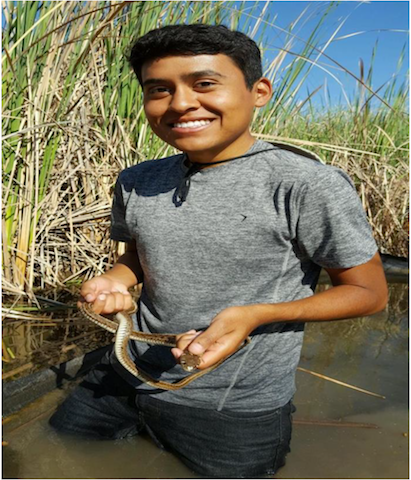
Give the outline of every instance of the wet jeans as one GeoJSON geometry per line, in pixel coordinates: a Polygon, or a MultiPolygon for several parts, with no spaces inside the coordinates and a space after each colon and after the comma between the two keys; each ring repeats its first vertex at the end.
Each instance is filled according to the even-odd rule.
{"type": "Polygon", "coordinates": [[[138,394],[112,367],[107,354],[66,399],[50,419],[50,424],[59,431],[100,439],[117,439],[135,435],[146,430],[160,448],[164,448],[174,453],[190,468],[199,474],[208,478],[254,478],[274,474],[285,462],[286,455],[290,450],[289,445],[291,437],[291,414],[294,409],[291,401],[283,407],[271,411],[261,412],[245,412],[219,411],[183,406],[159,400],[154,395],[138,394]]]}

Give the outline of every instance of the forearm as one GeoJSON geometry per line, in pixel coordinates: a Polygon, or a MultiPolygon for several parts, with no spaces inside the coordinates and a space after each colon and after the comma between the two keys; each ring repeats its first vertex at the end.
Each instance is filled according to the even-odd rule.
{"type": "Polygon", "coordinates": [[[261,325],[278,322],[303,322],[336,320],[368,315],[375,313],[386,306],[386,292],[383,284],[375,288],[367,288],[355,285],[337,285],[325,291],[304,299],[288,302],[272,304],[255,304],[229,307],[220,312],[215,318],[207,330],[190,342],[181,342],[178,349],[174,349],[173,353],[177,358],[188,345],[189,351],[195,354],[204,354],[201,368],[206,368],[235,351],[244,339],[261,325]]]}
{"type": "Polygon", "coordinates": [[[388,300],[388,290],[382,263],[378,252],[373,258],[363,265],[345,269],[326,269],[333,286],[327,290],[304,299],[289,302],[274,304],[261,304],[252,306],[255,314],[255,321],[257,326],[267,323],[276,322],[299,322],[336,320],[370,315],[384,309],[388,300]]]}
{"type": "Polygon", "coordinates": [[[339,285],[307,298],[294,301],[275,304],[260,304],[252,305],[256,326],[274,322],[305,322],[335,320],[351,318],[370,315],[382,310],[386,304],[386,299],[385,295],[380,295],[376,292],[363,287],[351,285],[339,285]]]}
{"type": "Polygon", "coordinates": [[[127,289],[132,287],[143,281],[143,274],[136,250],[130,249],[118,259],[111,269],[104,273],[104,276],[114,281],[122,283],[127,289]]]}
{"type": "Polygon", "coordinates": [[[303,299],[287,302],[271,304],[254,304],[228,307],[217,314],[208,328],[198,336],[187,341],[183,338],[178,344],[178,348],[171,350],[177,359],[187,347],[191,353],[199,355],[203,354],[203,361],[199,368],[206,368],[231,354],[239,347],[246,337],[261,325],[278,322],[302,322],[335,320],[370,315],[385,308],[388,297],[388,289],[381,260],[377,252],[374,257],[363,265],[347,268],[326,268],[333,287],[325,291],[303,299]]]}

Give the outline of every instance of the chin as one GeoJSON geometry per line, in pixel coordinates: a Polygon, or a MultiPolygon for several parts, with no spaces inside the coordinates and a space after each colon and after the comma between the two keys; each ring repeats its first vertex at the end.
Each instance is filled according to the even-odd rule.
{"type": "Polygon", "coordinates": [[[193,142],[192,140],[188,141],[186,140],[182,141],[178,141],[173,142],[173,146],[178,149],[189,154],[190,152],[195,153],[207,152],[211,150],[214,151],[219,147],[215,145],[211,145],[211,142],[203,141],[197,141],[193,142]]]}

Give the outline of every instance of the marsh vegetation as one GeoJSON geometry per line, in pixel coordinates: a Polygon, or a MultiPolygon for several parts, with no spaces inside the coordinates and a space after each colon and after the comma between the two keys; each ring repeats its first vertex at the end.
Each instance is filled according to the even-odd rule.
{"type": "MultiPolygon", "coordinates": [[[[289,25],[281,40],[271,41],[278,28],[268,9],[269,2],[46,2],[3,2],[3,218],[2,222],[4,315],[6,324],[26,329],[35,322],[54,327],[64,309],[61,303],[71,305],[83,280],[105,271],[122,251],[123,246],[109,241],[109,225],[112,187],[120,170],[136,163],[172,154],[174,150],[153,135],[143,113],[142,94],[125,56],[133,39],[158,26],[177,23],[223,23],[234,29],[240,29],[255,39],[269,59],[264,72],[274,83],[275,93],[268,107],[256,112],[252,131],[257,138],[290,143],[314,151],[328,163],[344,168],[353,178],[381,250],[392,255],[408,256],[408,84],[397,82],[396,77],[375,92],[372,86],[372,67],[366,72],[361,62],[359,72],[346,72],[357,79],[356,90],[343,106],[323,110],[314,101],[318,88],[301,99],[300,90],[305,80],[326,55],[326,47],[333,38],[321,38],[321,28],[334,4],[321,10],[311,33],[302,43],[295,32],[310,13],[306,12],[289,25]],[[44,305],[58,310],[44,313],[44,305]]],[[[17,354],[15,349],[3,341],[3,356],[11,366],[17,354]]]]}

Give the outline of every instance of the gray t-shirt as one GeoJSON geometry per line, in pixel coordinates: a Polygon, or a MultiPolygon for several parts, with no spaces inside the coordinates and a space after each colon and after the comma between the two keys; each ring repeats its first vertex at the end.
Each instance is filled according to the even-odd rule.
{"type": "MultiPolygon", "coordinates": [[[[189,179],[189,187],[185,201],[181,202],[178,194],[187,181],[183,179],[187,171],[183,154],[142,163],[121,172],[116,186],[113,205],[111,239],[124,242],[136,241],[139,258],[145,278],[134,328],[142,331],[158,333],[181,333],[190,329],[203,330],[220,311],[230,306],[291,301],[311,296],[316,286],[321,267],[344,268],[360,265],[371,259],[377,249],[359,199],[349,177],[341,170],[321,163],[302,151],[298,153],[258,140],[247,153],[252,154],[194,173],[189,179]]],[[[253,332],[251,344],[236,353],[215,370],[177,391],[159,391],[133,378],[113,358],[114,367],[141,391],[151,392],[164,401],[216,410],[258,411],[274,409],[287,403],[295,392],[295,373],[302,345],[304,324],[296,322],[267,324],[253,332]]],[[[138,366],[156,378],[172,383],[187,375],[175,362],[169,348],[130,341],[130,351],[138,366]]]]}

